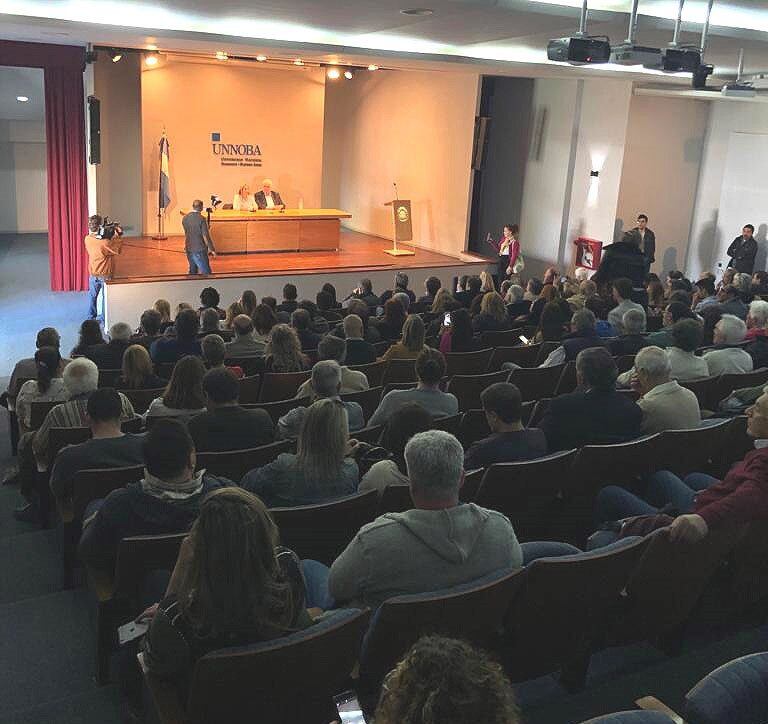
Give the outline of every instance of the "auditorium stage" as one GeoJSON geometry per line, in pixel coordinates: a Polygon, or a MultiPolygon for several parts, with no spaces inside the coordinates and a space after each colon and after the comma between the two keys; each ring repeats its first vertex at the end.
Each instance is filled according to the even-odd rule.
{"type": "Polygon", "coordinates": [[[275,252],[221,255],[211,259],[212,276],[189,276],[183,236],[171,236],[165,240],[154,240],[148,237],[125,237],[122,253],[117,260],[114,278],[107,283],[105,291],[105,318],[107,326],[120,320],[136,326],[140,314],[159,298],[167,299],[173,307],[182,301],[197,305],[200,291],[206,286],[215,286],[222,296],[221,306],[225,307],[248,289],[253,289],[258,297],[272,296],[281,299],[283,285],[289,282],[296,284],[300,298],[313,299],[324,283],[336,285],[339,300],[345,298],[363,276],[371,278],[376,292],[391,288],[395,271],[403,271],[409,275],[412,288],[420,295],[426,278],[435,275],[448,285],[454,275],[477,274],[493,263],[481,257],[467,254],[456,257],[416,248],[414,256],[390,257],[382,250],[391,247],[391,240],[342,229],[339,251],[275,252]]]}

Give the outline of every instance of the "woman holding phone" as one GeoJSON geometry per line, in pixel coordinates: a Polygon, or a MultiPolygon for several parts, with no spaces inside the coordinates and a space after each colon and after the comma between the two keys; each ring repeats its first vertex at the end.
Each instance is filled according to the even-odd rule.
{"type": "Polygon", "coordinates": [[[495,245],[498,251],[498,283],[500,288],[503,281],[516,272],[515,266],[520,256],[520,243],[518,239],[519,229],[518,225],[514,224],[508,224],[503,227],[503,235],[495,245]]]}

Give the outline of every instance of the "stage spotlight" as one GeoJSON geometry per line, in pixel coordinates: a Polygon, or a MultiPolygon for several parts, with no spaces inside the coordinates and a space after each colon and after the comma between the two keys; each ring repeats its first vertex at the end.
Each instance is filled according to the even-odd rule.
{"type": "Polygon", "coordinates": [[[329,68],[327,72],[327,77],[332,80],[336,80],[340,78],[340,72],[338,68],[329,68]]]}
{"type": "Polygon", "coordinates": [[[228,60],[228,54],[224,51],[218,50],[220,51],[216,51],[215,56],[217,60],[224,61],[228,60]]]}
{"type": "Polygon", "coordinates": [[[374,71],[379,70],[379,66],[375,64],[370,64],[367,68],[367,70],[372,71],[374,71]]]}
{"type": "Polygon", "coordinates": [[[146,56],[144,60],[145,64],[149,67],[153,67],[157,65],[159,61],[159,57],[155,53],[151,53],[146,56]]]}
{"type": "Polygon", "coordinates": [[[113,63],[117,63],[122,59],[123,55],[122,51],[115,49],[111,49],[107,52],[113,63]]]}
{"type": "Polygon", "coordinates": [[[353,77],[353,71],[348,69],[344,71],[344,76],[347,80],[351,80],[353,77]]]}
{"type": "Polygon", "coordinates": [[[268,57],[262,54],[260,54],[256,56],[256,60],[259,62],[266,62],[268,57]]]}
{"type": "Polygon", "coordinates": [[[20,95],[16,97],[16,101],[20,103],[25,103],[29,101],[29,96],[20,95]]]}
{"type": "Polygon", "coordinates": [[[298,58],[293,61],[294,66],[295,65],[298,66],[302,66],[304,65],[304,61],[298,58]]]}

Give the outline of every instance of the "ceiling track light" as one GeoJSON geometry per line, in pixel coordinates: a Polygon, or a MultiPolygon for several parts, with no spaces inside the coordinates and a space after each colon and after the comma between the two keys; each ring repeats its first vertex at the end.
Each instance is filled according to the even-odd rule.
{"type": "Polygon", "coordinates": [[[375,71],[379,70],[379,66],[375,64],[371,64],[367,66],[367,70],[370,71],[375,71]]]}
{"type": "Polygon", "coordinates": [[[344,75],[345,79],[350,80],[353,78],[354,74],[353,70],[349,69],[348,69],[344,71],[344,75]]]}
{"type": "Polygon", "coordinates": [[[229,59],[229,55],[224,51],[218,50],[215,54],[215,58],[220,61],[225,61],[229,59]]]}
{"type": "Polygon", "coordinates": [[[145,56],[144,61],[145,65],[149,67],[154,67],[158,65],[159,61],[159,57],[156,53],[152,52],[145,56]]]}
{"type": "Polygon", "coordinates": [[[334,67],[332,67],[327,70],[326,74],[328,78],[332,80],[336,80],[340,78],[341,73],[339,69],[334,67]]]}
{"type": "Polygon", "coordinates": [[[123,57],[123,51],[119,49],[112,48],[107,51],[110,58],[113,63],[119,62],[123,57]]]}

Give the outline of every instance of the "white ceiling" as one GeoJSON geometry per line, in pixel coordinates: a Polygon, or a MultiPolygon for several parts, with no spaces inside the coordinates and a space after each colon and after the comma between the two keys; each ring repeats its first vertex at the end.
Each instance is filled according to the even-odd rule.
{"type": "MultiPolygon", "coordinates": [[[[580,0],[275,0],[168,0],[153,4],[136,0],[4,0],[0,17],[0,37],[55,42],[85,42],[141,47],[154,41],[161,49],[183,50],[220,48],[232,52],[274,51],[275,47],[317,56],[333,55],[345,61],[353,57],[405,57],[412,60],[501,64],[497,72],[512,72],[520,63],[545,67],[547,39],[571,34],[577,29],[580,0]],[[408,17],[398,11],[415,6],[432,7],[434,14],[427,17],[408,17]]],[[[708,59],[724,77],[734,72],[739,48],[745,47],[747,70],[768,70],[768,3],[763,1],[715,1],[708,59]]],[[[641,0],[638,42],[662,47],[670,41],[678,0],[641,0]]],[[[626,37],[630,0],[590,0],[590,34],[607,34],[615,44],[626,37]]],[[[706,0],[688,0],[685,4],[683,41],[698,44],[706,0]]],[[[595,69],[578,69],[581,74],[595,69]]]]}
{"type": "Polygon", "coordinates": [[[0,120],[42,121],[44,117],[44,94],[43,73],[42,69],[28,68],[20,68],[0,66],[0,120]],[[27,96],[30,100],[25,103],[16,102],[16,96],[27,96]]]}

